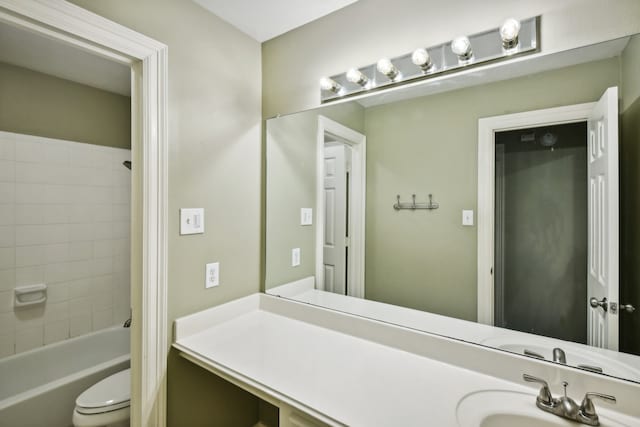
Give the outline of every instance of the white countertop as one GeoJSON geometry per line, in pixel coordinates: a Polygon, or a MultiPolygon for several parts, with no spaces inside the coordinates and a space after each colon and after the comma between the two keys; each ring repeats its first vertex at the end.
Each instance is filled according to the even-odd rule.
{"type": "Polygon", "coordinates": [[[254,311],[179,341],[178,345],[252,379],[344,424],[352,426],[455,426],[456,403],[471,389],[514,389],[514,384],[365,340],[263,311],[254,311]]]}
{"type": "Polygon", "coordinates": [[[561,347],[567,354],[567,362],[571,365],[585,364],[601,367],[607,374],[640,382],[640,357],[633,355],[547,337],[483,324],[389,304],[314,289],[315,278],[309,277],[301,280],[267,290],[269,294],[282,296],[293,300],[373,319],[380,320],[402,326],[492,347],[523,354],[525,348],[543,354],[550,362],[553,347],[561,347]]]}
{"type": "MultiPolygon", "coordinates": [[[[523,384],[521,378],[524,372],[552,380],[565,379],[576,386],[571,391],[575,398],[596,383],[598,391],[628,395],[618,401],[626,407],[632,407],[638,396],[638,387],[602,379],[594,375],[571,372],[565,367],[557,368],[552,365],[414,331],[405,331],[393,326],[317,308],[271,296],[259,294],[176,320],[174,347],[193,361],[247,384],[251,384],[270,395],[287,402],[330,424],[356,426],[457,426],[456,407],[464,396],[480,390],[507,390],[529,393],[534,406],[537,386],[523,384]],[[398,347],[381,344],[386,341],[400,343],[398,347]],[[426,358],[424,354],[438,354],[436,358],[426,358]],[[469,361],[469,367],[461,366],[464,360],[469,361]],[[505,375],[488,374],[487,370],[505,375]],[[308,316],[310,321],[301,321],[308,316]]],[[[555,395],[560,391],[550,380],[555,395]]]]}

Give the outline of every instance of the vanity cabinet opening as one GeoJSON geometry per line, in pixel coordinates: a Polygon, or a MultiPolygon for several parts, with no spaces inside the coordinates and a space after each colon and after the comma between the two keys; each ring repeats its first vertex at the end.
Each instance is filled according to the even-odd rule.
{"type": "Polygon", "coordinates": [[[259,399],[259,412],[258,410],[259,418],[259,422],[253,427],[280,427],[279,418],[279,408],[276,406],[262,399],[259,399]]]}

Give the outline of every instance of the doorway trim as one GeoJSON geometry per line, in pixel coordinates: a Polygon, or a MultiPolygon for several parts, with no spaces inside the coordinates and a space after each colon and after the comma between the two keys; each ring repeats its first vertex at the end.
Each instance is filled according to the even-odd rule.
{"type": "Polygon", "coordinates": [[[349,145],[352,151],[352,164],[351,175],[352,195],[350,207],[350,216],[351,224],[358,224],[354,227],[350,227],[350,242],[349,247],[350,261],[348,295],[364,299],[365,293],[365,220],[366,194],[366,136],[324,116],[318,115],[318,123],[316,157],[316,217],[315,272],[316,288],[319,289],[318,284],[324,283],[323,276],[323,246],[325,217],[323,208],[324,202],[324,137],[326,132],[349,145]]]}
{"type": "Polygon", "coordinates": [[[495,287],[493,270],[494,266],[495,236],[495,133],[500,132],[535,127],[564,124],[587,121],[595,103],[578,104],[478,119],[478,178],[477,265],[477,322],[489,325],[494,325],[494,305],[495,287]]]}
{"type": "Polygon", "coordinates": [[[131,283],[141,285],[131,287],[132,306],[131,347],[132,386],[131,401],[131,426],[166,426],[166,373],[168,348],[167,293],[168,110],[168,69],[167,46],[132,30],[63,0],[0,0],[0,21],[47,37],[131,67],[132,89],[131,93],[132,157],[134,167],[132,171],[132,256],[131,283]]]}

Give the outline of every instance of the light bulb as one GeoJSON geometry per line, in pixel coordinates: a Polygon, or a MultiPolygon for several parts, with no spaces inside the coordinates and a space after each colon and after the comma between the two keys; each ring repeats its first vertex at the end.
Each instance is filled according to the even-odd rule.
{"type": "Polygon", "coordinates": [[[330,78],[326,77],[322,77],[320,80],[320,86],[322,90],[329,91],[336,93],[341,89],[341,85],[334,80],[330,78]]]}
{"type": "Polygon", "coordinates": [[[473,54],[471,49],[471,45],[469,39],[465,36],[461,36],[453,40],[451,44],[451,48],[454,54],[458,56],[460,60],[469,60],[473,54]]]}
{"type": "Polygon", "coordinates": [[[346,73],[346,77],[349,82],[360,85],[361,86],[365,86],[368,81],[368,78],[361,72],[357,69],[353,68],[346,73]]]}
{"type": "Polygon", "coordinates": [[[520,22],[513,18],[509,18],[504,22],[500,28],[500,34],[502,41],[504,49],[511,49],[517,46],[518,42],[518,37],[521,26],[520,22]]]}
{"type": "Polygon", "coordinates": [[[427,50],[423,48],[419,48],[414,51],[411,58],[413,63],[421,68],[425,73],[432,65],[431,59],[427,50]]]}
{"type": "Polygon", "coordinates": [[[395,66],[390,60],[386,58],[381,58],[377,63],[377,70],[381,73],[388,77],[390,80],[394,80],[398,76],[399,72],[395,66]]]}

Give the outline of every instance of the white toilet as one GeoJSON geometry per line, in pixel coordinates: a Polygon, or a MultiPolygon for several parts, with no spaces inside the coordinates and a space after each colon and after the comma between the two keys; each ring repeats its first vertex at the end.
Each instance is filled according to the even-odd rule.
{"type": "Polygon", "coordinates": [[[83,392],[76,400],[76,404],[73,416],[73,427],[128,427],[130,415],[130,369],[126,369],[110,376],[98,382],[83,392]]]}

